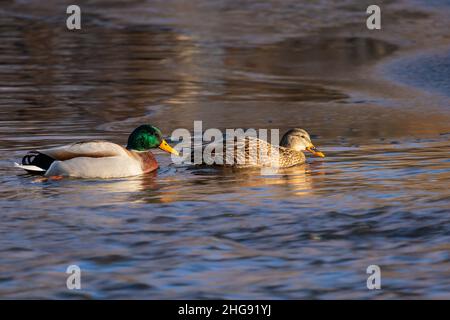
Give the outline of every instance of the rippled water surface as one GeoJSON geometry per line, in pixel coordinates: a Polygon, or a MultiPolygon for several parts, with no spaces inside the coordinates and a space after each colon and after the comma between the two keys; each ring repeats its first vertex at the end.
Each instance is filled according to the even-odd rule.
{"type": "Polygon", "coordinates": [[[82,30],[69,32],[65,28],[65,7],[57,2],[5,1],[0,10],[0,298],[290,298],[450,298],[450,177],[449,22],[446,6],[419,6],[419,1],[384,2],[383,32],[371,33],[365,29],[365,9],[370,1],[266,1],[227,2],[223,1],[134,1],[128,2],[89,1],[82,5],[82,30]],[[203,120],[203,128],[279,128],[282,133],[291,127],[305,127],[328,157],[321,159],[308,157],[308,164],[265,175],[258,171],[209,169],[173,164],[167,155],[155,150],[161,169],[146,176],[112,180],[64,179],[60,181],[39,182],[11,165],[27,151],[81,140],[103,138],[125,145],[129,132],[144,122],[159,126],[168,137],[175,128],[193,129],[193,120],[203,120]],[[74,263],[82,269],[82,291],[67,291],[65,269],[74,263]],[[366,268],[373,263],[382,269],[382,290],[368,291],[366,268]]]}

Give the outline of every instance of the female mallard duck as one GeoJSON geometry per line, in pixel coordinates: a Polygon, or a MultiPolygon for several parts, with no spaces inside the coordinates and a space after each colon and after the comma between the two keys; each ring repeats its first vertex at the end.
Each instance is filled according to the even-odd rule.
{"type": "Polygon", "coordinates": [[[126,148],[111,142],[100,140],[73,143],[68,145],[48,149],[32,151],[23,157],[22,162],[22,166],[16,163],[15,165],[29,172],[43,174],[48,177],[58,177],[65,176],[85,178],[116,178],[134,176],[150,172],[158,169],[158,164],[150,149],[157,147],[167,152],[178,155],[178,152],[168,145],[159,129],[150,125],[141,125],[130,134],[126,148]]]}
{"type": "MultiPolygon", "coordinates": [[[[304,129],[294,128],[285,133],[280,142],[279,146],[273,145],[264,140],[259,139],[255,137],[246,136],[242,139],[233,140],[229,144],[226,139],[208,146],[202,150],[203,155],[202,164],[222,166],[228,166],[238,168],[263,167],[267,167],[286,168],[305,163],[305,156],[302,151],[306,150],[319,157],[325,157],[325,155],[317,149],[312,143],[309,135],[304,129]],[[210,152],[205,152],[207,147],[210,152]]],[[[195,152],[199,149],[194,148],[191,160],[195,160],[195,152]]]]}

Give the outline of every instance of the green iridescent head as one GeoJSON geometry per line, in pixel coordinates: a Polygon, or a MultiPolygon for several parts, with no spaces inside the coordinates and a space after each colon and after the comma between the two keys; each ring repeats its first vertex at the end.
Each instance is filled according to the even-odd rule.
{"type": "Polygon", "coordinates": [[[178,152],[169,146],[163,138],[161,131],[157,127],[149,125],[141,125],[134,130],[129,136],[127,145],[127,149],[131,150],[140,151],[146,151],[155,148],[159,148],[165,151],[178,155],[178,152]]]}

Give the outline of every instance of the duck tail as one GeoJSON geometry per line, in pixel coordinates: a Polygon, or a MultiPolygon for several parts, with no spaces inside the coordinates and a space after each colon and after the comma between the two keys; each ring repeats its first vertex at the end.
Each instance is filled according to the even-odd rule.
{"type": "Polygon", "coordinates": [[[30,173],[43,173],[47,171],[43,169],[36,166],[30,165],[22,165],[15,162],[14,165],[14,167],[20,168],[25,170],[29,172],[30,173]]]}
{"type": "Polygon", "coordinates": [[[56,160],[53,158],[37,151],[32,151],[25,155],[22,159],[22,164],[15,163],[14,166],[25,170],[31,173],[45,173],[53,162],[56,160]]]}

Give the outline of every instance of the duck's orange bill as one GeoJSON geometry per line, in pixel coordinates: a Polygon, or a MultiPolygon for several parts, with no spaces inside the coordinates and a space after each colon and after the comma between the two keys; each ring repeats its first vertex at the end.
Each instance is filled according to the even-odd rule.
{"type": "Polygon", "coordinates": [[[161,144],[159,146],[160,149],[166,151],[166,152],[174,154],[178,156],[179,155],[178,151],[177,151],[170,146],[165,140],[162,140],[161,144]]]}
{"type": "Polygon", "coordinates": [[[306,148],[306,150],[310,152],[315,156],[321,157],[325,157],[324,153],[320,152],[314,145],[310,145],[312,146],[306,148]]]}

